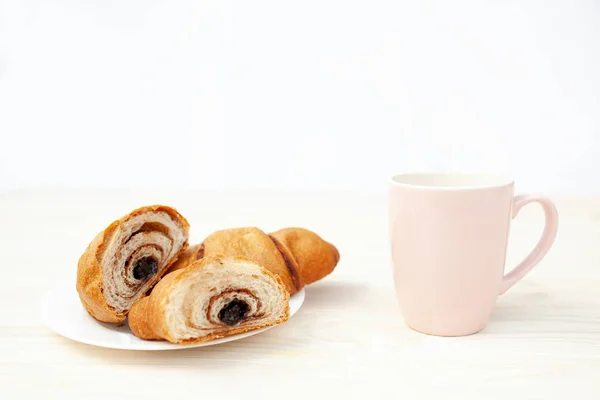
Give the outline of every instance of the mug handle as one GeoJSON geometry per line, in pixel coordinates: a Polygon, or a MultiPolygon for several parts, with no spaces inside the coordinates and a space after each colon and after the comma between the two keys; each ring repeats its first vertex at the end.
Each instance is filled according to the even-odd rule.
{"type": "Polygon", "coordinates": [[[514,219],[522,207],[530,203],[535,202],[539,203],[543,208],[545,215],[545,228],[539,241],[531,253],[509,273],[503,276],[500,293],[498,294],[503,294],[520,280],[536,266],[549,251],[555,240],[558,228],[558,213],[555,205],[549,198],[539,195],[519,195],[514,197],[513,204],[512,218],[514,219]]]}

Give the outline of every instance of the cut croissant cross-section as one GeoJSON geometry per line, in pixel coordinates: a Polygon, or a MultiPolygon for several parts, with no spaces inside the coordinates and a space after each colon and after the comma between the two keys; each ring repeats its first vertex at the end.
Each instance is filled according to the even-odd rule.
{"type": "Polygon", "coordinates": [[[240,258],[230,258],[215,256],[194,262],[189,267],[169,273],[156,285],[151,294],[135,303],[129,314],[129,325],[134,335],[147,340],[165,340],[175,343],[197,343],[279,324],[289,319],[289,294],[280,278],[256,263],[240,258]]]}
{"type": "Polygon", "coordinates": [[[190,246],[178,259],[169,271],[185,268],[191,263],[197,260],[214,255],[221,255],[245,258],[259,264],[280,277],[291,296],[305,286],[320,280],[332,273],[340,259],[340,254],[335,246],[310,230],[302,228],[285,228],[268,234],[256,227],[240,227],[215,231],[207,237],[200,243],[190,246]]]}
{"type": "Polygon", "coordinates": [[[156,283],[187,246],[189,224],[177,211],[170,207],[157,205],[139,208],[113,223],[96,237],[79,260],[78,269],[77,289],[84,307],[97,319],[106,322],[119,322],[124,320],[133,303],[145,295],[156,283]]]}

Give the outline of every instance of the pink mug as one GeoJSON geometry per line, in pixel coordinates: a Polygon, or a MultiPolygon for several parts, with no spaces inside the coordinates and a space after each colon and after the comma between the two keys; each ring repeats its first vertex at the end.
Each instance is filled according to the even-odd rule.
{"type": "Polygon", "coordinates": [[[486,326],[498,295],[503,294],[530,271],[547,253],[555,240],[558,224],[558,215],[555,205],[546,197],[534,195],[521,195],[514,197],[514,182],[500,177],[475,174],[445,173],[414,173],[393,176],[389,188],[390,235],[396,295],[406,324],[415,331],[438,336],[462,336],[479,332],[486,326]],[[545,229],[538,244],[525,260],[505,276],[504,271],[510,222],[523,206],[532,202],[539,202],[545,213],[545,229]]]}

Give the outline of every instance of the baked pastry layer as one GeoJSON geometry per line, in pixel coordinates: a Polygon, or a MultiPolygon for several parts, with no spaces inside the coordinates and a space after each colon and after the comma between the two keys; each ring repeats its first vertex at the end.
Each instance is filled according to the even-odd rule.
{"type": "Polygon", "coordinates": [[[186,267],[197,260],[215,255],[224,255],[234,257],[241,257],[253,261],[279,276],[290,294],[294,294],[305,286],[322,279],[333,271],[340,258],[337,248],[312,231],[302,228],[286,228],[268,234],[255,227],[241,227],[216,231],[210,235],[202,242],[189,247],[173,266],[170,271],[181,269],[186,267]]]}
{"type": "Polygon", "coordinates": [[[139,208],[118,220],[96,236],[79,259],[77,275],[77,291],[84,307],[95,318],[104,322],[119,322],[124,320],[131,306],[151,289],[188,245],[189,224],[175,209],[161,205],[154,205],[139,208]]]}
{"type": "Polygon", "coordinates": [[[253,262],[240,258],[217,256],[195,261],[186,268],[170,272],[156,285],[151,294],[135,303],[129,314],[129,325],[134,335],[146,340],[166,340],[173,343],[196,343],[236,334],[285,322],[289,317],[289,295],[279,277],[253,262]]]}

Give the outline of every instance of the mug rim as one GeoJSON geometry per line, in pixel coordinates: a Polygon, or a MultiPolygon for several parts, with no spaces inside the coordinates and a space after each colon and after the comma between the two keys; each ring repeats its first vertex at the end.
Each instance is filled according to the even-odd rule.
{"type": "Polygon", "coordinates": [[[390,185],[416,189],[433,190],[476,190],[498,188],[510,186],[514,185],[514,180],[503,175],[487,173],[466,172],[452,171],[447,172],[437,171],[424,171],[420,172],[407,172],[395,174],[390,178],[390,185]]]}

